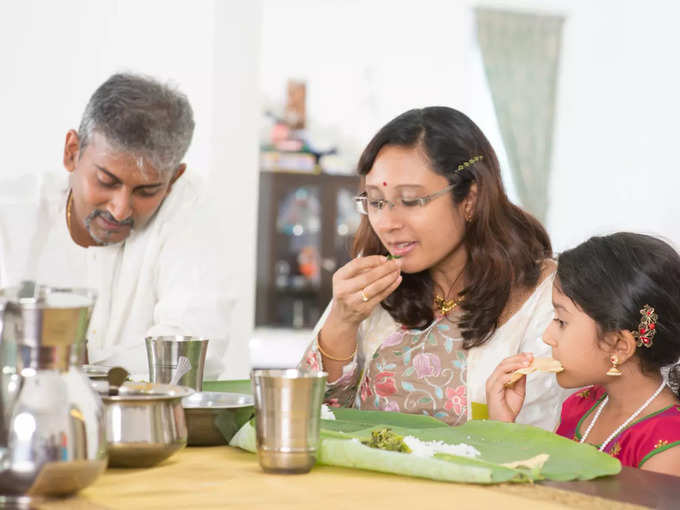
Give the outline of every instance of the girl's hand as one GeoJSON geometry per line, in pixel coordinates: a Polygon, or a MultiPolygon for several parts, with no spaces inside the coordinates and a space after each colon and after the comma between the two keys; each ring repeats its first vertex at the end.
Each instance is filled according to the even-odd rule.
{"type": "Polygon", "coordinates": [[[506,388],[505,384],[509,379],[511,373],[518,369],[528,367],[533,360],[533,354],[529,353],[522,353],[506,358],[501,362],[487,380],[486,387],[486,394],[489,418],[495,420],[507,422],[514,422],[521,409],[524,402],[526,391],[526,377],[523,377],[512,386],[506,388]]]}
{"type": "Polygon", "coordinates": [[[353,259],[336,271],[332,278],[333,298],[333,304],[328,321],[356,327],[369,316],[374,307],[393,292],[401,282],[402,278],[400,273],[401,261],[397,259],[387,260],[385,256],[374,255],[353,259]]]}

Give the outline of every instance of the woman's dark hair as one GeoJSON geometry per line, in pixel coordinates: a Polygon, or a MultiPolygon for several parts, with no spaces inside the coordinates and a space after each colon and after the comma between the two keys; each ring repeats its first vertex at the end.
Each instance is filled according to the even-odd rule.
{"type": "MultiPolygon", "coordinates": [[[[543,260],[552,256],[550,240],[545,230],[537,220],[509,201],[502,185],[499,165],[494,150],[480,129],[463,113],[449,107],[429,107],[405,112],[388,123],[375,135],[361,155],[357,171],[362,177],[369,173],[380,150],[385,146],[416,147],[422,150],[434,172],[444,176],[454,187],[451,193],[454,203],[459,204],[466,198],[474,181],[477,185],[477,199],[471,222],[467,224],[464,241],[468,254],[468,262],[464,270],[464,280],[467,285],[461,293],[466,297],[460,306],[463,312],[459,325],[464,339],[464,347],[469,348],[485,343],[498,326],[498,322],[514,287],[533,288],[539,280],[543,260]],[[459,171],[458,166],[476,156],[482,155],[483,159],[459,171]]],[[[396,321],[410,327],[423,327],[433,321],[434,284],[428,269],[419,273],[403,274],[403,281],[394,293],[380,303],[396,321]]],[[[388,254],[369,222],[368,218],[364,216],[355,237],[353,255],[388,254]]]]}
{"type": "Polygon", "coordinates": [[[605,333],[625,330],[636,331],[641,320],[641,309],[645,304],[653,307],[658,315],[655,336],[651,348],[639,347],[636,351],[644,373],[658,373],[661,368],[673,365],[669,373],[669,382],[677,395],[680,381],[680,367],[676,364],[680,358],[680,255],[664,241],[647,235],[623,232],[601,237],[593,237],[580,245],[559,255],[556,285],[559,289],[597,323],[601,337],[605,333]]]}

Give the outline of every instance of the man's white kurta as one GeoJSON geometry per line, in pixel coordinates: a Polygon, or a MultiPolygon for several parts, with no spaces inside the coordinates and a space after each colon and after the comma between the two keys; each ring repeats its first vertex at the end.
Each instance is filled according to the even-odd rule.
{"type": "Polygon", "coordinates": [[[68,191],[68,175],[41,174],[24,176],[11,182],[0,183],[0,287],[15,285],[24,279],[33,279],[43,284],[71,287],[81,286],[96,289],[98,297],[88,332],[89,362],[110,366],[122,366],[135,375],[147,373],[147,360],[144,342],[146,336],[173,334],[201,336],[210,338],[205,378],[215,378],[222,372],[227,345],[231,311],[234,301],[225,255],[211,237],[211,227],[218,218],[202,200],[197,186],[185,175],[177,181],[155,216],[142,231],[134,230],[125,242],[113,246],[82,248],[73,242],[68,232],[65,219],[65,208],[68,191]]]}

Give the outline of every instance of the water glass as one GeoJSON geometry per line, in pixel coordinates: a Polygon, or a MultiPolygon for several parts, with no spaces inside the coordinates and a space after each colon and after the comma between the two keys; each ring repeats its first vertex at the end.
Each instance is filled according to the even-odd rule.
{"type": "Polygon", "coordinates": [[[295,369],[254,369],[251,374],[256,416],[256,444],[259,463],[265,472],[290,473],[307,473],[316,461],[319,438],[320,412],[326,384],[327,374],[323,372],[302,371],[295,369]]]}
{"type": "Polygon", "coordinates": [[[197,391],[202,391],[203,374],[208,344],[208,339],[189,336],[159,336],[145,338],[150,382],[166,384],[173,383],[192,388],[197,391]],[[189,368],[183,375],[177,378],[177,368],[189,368]],[[181,359],[183,356],[188,362],[181,359]]]}

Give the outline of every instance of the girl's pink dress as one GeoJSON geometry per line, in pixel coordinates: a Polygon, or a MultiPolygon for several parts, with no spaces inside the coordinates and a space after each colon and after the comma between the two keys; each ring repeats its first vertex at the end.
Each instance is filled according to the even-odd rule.
{"type": "MultiPolygon", "coordinates": [[[[640,468],[645,462],[655,455],[673,447],[680,446],[680,404],[676,404],[639,418],[625,428],[615,437],[608,444],[604,451],[620,460],[623,465],[640,468]]],[[[556,433],[579,442],[582,436],[582,424],[587,417],[597,409],[606,396],[604,388],[600,386],[593,386],[577,392],[568,397],[563,404],[560,424],[556,433]]]]}

